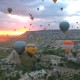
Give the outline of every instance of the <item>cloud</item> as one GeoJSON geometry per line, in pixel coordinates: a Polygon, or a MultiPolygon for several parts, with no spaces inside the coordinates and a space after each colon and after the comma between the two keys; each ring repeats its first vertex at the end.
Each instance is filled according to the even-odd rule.
{"type": "Polygon", "coordinates": [[[52,25],[47,28],[54,29],[59,29],[59,24],[60,22],[65,20],[70,22],[71,25],[75,24],[75,21],[78,21],[77,17],[80,16],[80,4],[79,6],[80,1],[78,0],[74,1],[76,0],[57,0],[56,4],[53,4],[55,3],[51,0],[43,0],[45,1],[39,0],[1,0],[0,3],[0,29],[12,29],[16,27],[18,30],[18,28],[22,28],[23,26],[27,26],[28,24],[28,27],[31,22],[35,27],[39,27],[37,29],[41,26],[39,25],[43,25],[42,29],[43,28],[44,28],[49,24],[50,24],[52,25]],[[7,10],[8,8],[12,8],[12,12],[11,15],[8,15],[8,11],[7,10]],[[29,13],[30,13],[34,16],[34,20],[32,21],[30,18],[29,13]],[[63,9],[63,11],[60,10],[61,6],[63,9]],[[37,10],[38,7],[41,10],[37,10]],[[70,18],[71,17],[73,18],[70,18]]]}
{"type": "Polygon", "coordinates": [[[66,8],[66,11],[70,14],[74,14],[78,11],[80,10],[80,6],[79,8],[80,4],[80,1],[78,0],[75,1],[66,8]]]}

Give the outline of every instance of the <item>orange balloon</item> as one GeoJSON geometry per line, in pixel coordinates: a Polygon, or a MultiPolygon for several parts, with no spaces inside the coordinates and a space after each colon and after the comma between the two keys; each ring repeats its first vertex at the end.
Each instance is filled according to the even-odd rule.
{"type": "Polygon", "coordinates": [[[53,1],[55,4],[57,0],[53,0],[53,1]]]}

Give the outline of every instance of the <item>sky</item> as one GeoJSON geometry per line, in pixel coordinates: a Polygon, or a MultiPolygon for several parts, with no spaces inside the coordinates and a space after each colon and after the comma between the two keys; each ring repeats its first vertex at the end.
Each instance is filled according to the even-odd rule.
{"type": "Polygon", "coordinates": [[[40,30],[44,30],[44,28],[47,29],[51,29],[56,30],[54,29],[59,29],[59,23],[65,21],[69,22],[70,24],[70,29],[80,29],[80,16],[79,18],[80,14],[80,0],[57,0],[55,4],[53,1],[54,0],[43,0],[45,1],[39,0],[0,0],[0,35],[19,35],[27,31],[32,30],[30,31],[40,30]],[[12,10],[12,11],[9,15],[8,8],[11,8],[12,10]],[[30,15],[28,14],[31,14],[34,18],[32,21],[30,15]],[[63,8],[62,12],[61,9],[61,8],[63,8]]]}

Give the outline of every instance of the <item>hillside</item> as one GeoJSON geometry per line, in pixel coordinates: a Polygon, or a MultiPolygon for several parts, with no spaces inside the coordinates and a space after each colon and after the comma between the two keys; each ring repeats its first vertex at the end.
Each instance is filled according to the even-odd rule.
{"type": "Polygon", "coordinates": [[[8,38],[10,39],[8,40],[3,44],[7,45],[12,46],[12,45],[15,41],[22,40],[26,42],[27,43],[33,43],[39,46],[48,46],[52,47],[57,45],[58,47],[61,43],[62,45],[63,40],[70,40],[68,39],[75,40],[80,40],[80,30],[70,30],[65,34],[64,34],[59,30],[44,30],[40,31],[30,31],[26,32],[23,34],[19,36],[15,37],[8,38]]]}
{"type": "Polygon", "coordinates": [[[57,40],[63,40],[68,39],[75,40],[79,40],[80,38],[80,30],[70,30],[65,33],[66,34],[63,33],[59,30],[43,30],[41,31],[35,31],[27,32],[22,35],[23,36],[26,38],[28,37],[29,39],[32,35],[33,38],[48,38],[48,39],[52,38],[53,40],[53,38],[57,40]]]}

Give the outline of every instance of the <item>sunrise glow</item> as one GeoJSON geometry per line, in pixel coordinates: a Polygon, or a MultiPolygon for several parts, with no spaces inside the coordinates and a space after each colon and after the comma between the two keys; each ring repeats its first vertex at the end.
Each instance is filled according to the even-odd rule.
{"type": "Polygon", "coordinates": [[[0,34],[1,35],[12,35],[13,36],[20,35],[26,32],[27,31],[29,30],[26,29],[18,29],[20,30],[12,31],[13,30],[9,31],[4,30],[2,31],[1,29],[0,34]]]}

